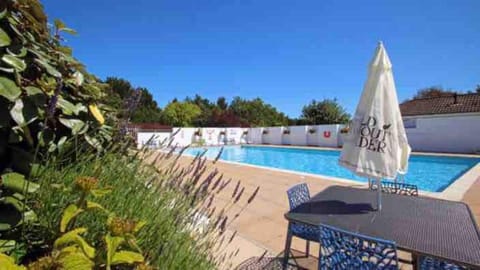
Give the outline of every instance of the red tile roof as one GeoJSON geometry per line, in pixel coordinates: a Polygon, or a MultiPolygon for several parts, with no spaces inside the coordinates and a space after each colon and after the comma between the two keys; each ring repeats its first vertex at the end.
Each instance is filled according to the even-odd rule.
{"type": "Polygon", "coordinates": [[[400,106],[402,116],[426,115],[439,114],[470,113],[475,112],[480,112],[480,94],[461,94],[449,96],[431,98],[415,99],[403,102],[400,106]]]}

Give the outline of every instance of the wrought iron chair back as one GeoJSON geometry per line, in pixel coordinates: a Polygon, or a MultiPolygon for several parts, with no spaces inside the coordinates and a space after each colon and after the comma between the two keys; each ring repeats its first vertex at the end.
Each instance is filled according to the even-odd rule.
{"type": "MultiPolygon", "coordinates": [[[[295,236],[306,240],[306,255],[309,256],[310,245],[310,241],[318,242],[318,226],[313,226],[311,225],[293,222],[289,222],[285,250],[285,260],[288,260],[288,256],[289,256],[292,237],[295,236]]],[[[291,210],[297,207],[301,204],[306,202],[310,200],[310,193],[308,187],[306,183],[302,183],[294,186],[288,189],[287,192],[290,207],[290,211],[291,210]]]]}
{"type": "MultiPolygon", "coordinates": [[[[403,183],[387,181],[381,181],[381,184],[382,192],[386,193],[403,195],[412,196],[418,196],[418,188],[416,185],[403,183]]],[[[375,190],[377,189],[378,184],[373,182],[371,182],[370,187],[370,189],[375,190]]]]}
{"type": "Polygon", "coordinates": [[[308,187],[306,183],[302,183],[294,186],[288,189],[287,192],[290,207],[290,211],[291,210],[295,208],[299,205],[310,200],[310,193],[308,187]]]}
{"type": "Polygon", "coordinates": [[[393,242],[350,232],[326,225],[320,225],[319,232],[320,249],[318,269],[379,269],[385,269],[390,270],[399,268],[396,244],[393,242]]]}

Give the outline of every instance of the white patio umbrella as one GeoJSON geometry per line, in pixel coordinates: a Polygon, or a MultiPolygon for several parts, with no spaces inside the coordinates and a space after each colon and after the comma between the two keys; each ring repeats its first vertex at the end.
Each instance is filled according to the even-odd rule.
{"type": "Polygon", "coordinates": [[[392,72],[392,66],[383,44],[379,41],[374,57],[369,66],[368,76],[362,94],[349,130],[344,139],[344,143],[339,163],[359,176],[377,179],[378,185],[377,209],[381,211],[381,179],[395,179],[398,172],[406,173],[410,151],[401,115],[392,72]]]}

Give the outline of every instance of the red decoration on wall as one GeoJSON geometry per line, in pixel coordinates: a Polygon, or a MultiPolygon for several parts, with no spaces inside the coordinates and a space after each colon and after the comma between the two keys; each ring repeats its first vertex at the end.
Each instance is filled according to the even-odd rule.
{"type": "Polygon", "coordinates": [[[331,137],[331,132],[329,131],[324,131],[323,134],[324,137],[327,138],[331,137]]]}

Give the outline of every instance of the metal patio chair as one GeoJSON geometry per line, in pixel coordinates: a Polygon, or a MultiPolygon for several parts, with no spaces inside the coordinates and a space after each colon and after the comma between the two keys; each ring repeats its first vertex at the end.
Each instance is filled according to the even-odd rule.
{"type": "Polygon", "coordinates": [[[465,267],[439,259],[434,258],[426,256],[422,256],[420,257],[419,258],[418,265],[418,269],[423,270],[456,270],[467,269],[465,267]]]}
{"type": "MultiPolygon", "coordinates": [[[[310,241],[318,242],[318,235],[319,231],[317,226],[308,225],[308,224],[290,222],[287,234],[287,243],[292,243],[291,242],[291,237],[295,236],[306,240],[306,255],[308,258],[309,254],[310,241]]],[[[294,186],[287,190],[287,193],[289,202],[290,210],[293,210],[301,204],[306,202],[310,200],[310,193],[308,187],[306,183],[302,183],[294,186]]],[[[289,254],[290,250],[289,251],[290,245],[288,244],[288,250],[285,250],[286,254],[289,254]]]]}
{"type": "Polygon", "coordinates": [[[359,269],[363,270],[372,269],[383,269],[390,270],[399,268],[396,244],[390,241],[371,237],[347,231],[327,225],[320,225],[319,230],[319,238],[320,246],[318,270],[331,269],[335,270],[346,269],[359,269]]]}
{"type": "MultiPolygon", "coordinates": [[[[397,182],[385,181],[381,181],[381,184],[382,192],[386,193],[403,195],[414,196],[418,196],[418,188],[416,185],[397,182]]],[[[378,188],[378,184],[373,181],[370,184],[369,188],[373,190],[375,190],[378,188]]]]}

